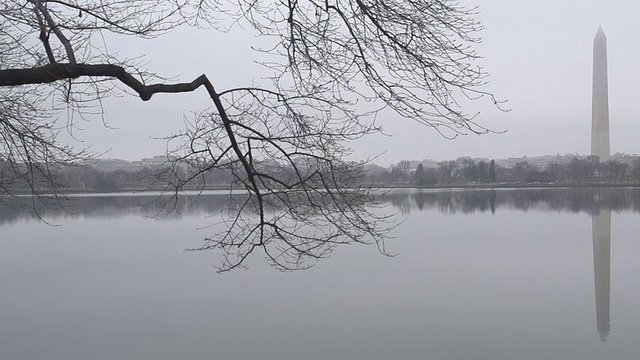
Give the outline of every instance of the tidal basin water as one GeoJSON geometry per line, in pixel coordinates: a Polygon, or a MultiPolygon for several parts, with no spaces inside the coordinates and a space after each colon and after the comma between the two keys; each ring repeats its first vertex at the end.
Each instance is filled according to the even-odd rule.
{"type": "Polygon", "coordinates": [[[249,259],[249,269],[218,275],[212,266],[220,261],[215,251],[187,252],[183,249],[199,246],[215,219],[206,216],[221,206],[218,195],[203,196],[196,206],[167,217],[152,217],[159,209],[151,196],[87,196],[77,199],[75,214],[56,210],[42,211],[47,224],[30,215],[4,207],[0,208],[0,359],[264,359],[268,360],[307,359],[637,359],[640,353],[640,189],[599,189],[469,190],[399,190],[389,193],[387,209],[404,219],[387,245],[396,257],[383,257],[374,246],[344,246],[305,272],[282,273],[271,269],[259,255],[249,259]]]}

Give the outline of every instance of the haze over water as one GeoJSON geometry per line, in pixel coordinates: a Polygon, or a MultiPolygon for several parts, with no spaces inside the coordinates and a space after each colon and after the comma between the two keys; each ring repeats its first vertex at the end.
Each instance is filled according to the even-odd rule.
{"type": "Polygon", "coordinates": [[[382,257],[374,247],[344,246],[309,270],[284,274],[270,269],[259,255],[249,259],[249,270],[218,275],[212,266],[220,261],[215,252],[184,253],[184,248],[197,247],[211,229],[199,229],[215,221],[205,216],[223,205],[219,196],[204,196],[195,206],[170,217],[151,218],[159,209],[157,204],[144,208],[137,207],[154,199],[137,196],[89,197],[76,203],[76,215],[55,210],[42,213],[55,226],[47,225],[35,218],[3,207],[0,211],[0,356],[5,359],[346,359],[631,359],[637,356],[640,315],[636,309],[640,294],[638,282],[640,244],[636,235],[640,232],[640,190],[622,189],[574,189],[439,191],[402,190],[390,193],[385,211],[398,212],[406,220],[396,229],[395,238],[386,245],[398,257],[382,257]],[[609,236],[609,260],[593,253],[609,236]]]}

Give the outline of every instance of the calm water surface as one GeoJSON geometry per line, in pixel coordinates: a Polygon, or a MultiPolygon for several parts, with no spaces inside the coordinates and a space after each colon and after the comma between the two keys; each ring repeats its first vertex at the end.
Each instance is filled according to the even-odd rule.
{"type": "Polygon", "coordinates": [[[404,190],[390,193],[386,210],[398,212],[404,220],[387,246],[399,255],[392,258],[381,256],[375,247],[345,246],[307,272],[281,273],[269,268],[259,255],[249,259],[249,269],[219,275],[212,266],[220,261],[215,252],[184,252],[184,248],[197,247],[211,230],[205,227],[216,220],[206,216],[224,205],[220,197],[207,195],[196,206],[167,217],[151,217],[160,209],[150,196],[107,196],[79,198],[73,214],[54,210],[42,212],[49,225],[27,214],[0,207],[0,359],[357,359],[637,359],[640,353],[640,281],[640,191],[631,189],[426,191],[404,190]]]}

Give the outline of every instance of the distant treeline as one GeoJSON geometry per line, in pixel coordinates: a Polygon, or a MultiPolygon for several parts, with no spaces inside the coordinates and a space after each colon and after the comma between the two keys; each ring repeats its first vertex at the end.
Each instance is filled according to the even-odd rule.
{"type": "Polygon", "coordinates": [[[459,162],[455,161],[445,161],[439,162],[437,167],[423,167],[421,163],[414,169],[410,168],[410,161],[402,161],[390,170],[379,167],[369,166],[366,175],[367,181],[374,184],[405,184],[421,186],[429,186],[459,184],[494,184],[498,183],[515,184],[577,184],[636,183],[640,182],[640,159],[635,159],[629,162],[623,162],[615,160],[600,163],[596,157],[588,157],[582,158],[576,157],[565,163],[549,163],[542,169],[525,161],[519,162],[511,167],[500,167],[492,160],[487,162],[468,159],[459,162]]]}
{"type": "MultiPolygon", "coordinates": [[[[134,190],[162,190],[173,184],[179,183],[178,178],[185,178],[185,167],[172,165],[145,168],[134,171],[128,171],[120,169],[112,171],[101,171],[89,165],[68,166],[60,167],[49,172],[33,171],[26,165],[7,164],[0,161],[0,193],[15,193],[36,191],[41,192],[49,192],[53,190],[60,191],[111,191],[134,190]]],[[[200,175],[184,187],[187,189],[195,189],[221,187],[229,186],[232,178],[231,173],[228,169],[213,169],[200,175]]]]}
{"type": "MultiPolygon", "coordinates": [[[[349,185],[357,186],[362,184],[377,186],[447,186],[481,184],[557,184],[561,185],[590,184],[640,184],[640,159],[624,162],[613,160],[601,163],[592,157],[581,158],[577,157],[566,163],[549,163],[542,169],[525,161],[519,162],[511,167],[501,167],[493,161],[475,161],[471,159],[460,161],[442,161],[435,167],[424,167],[421,163],[414,169],[409,161],[403,161],[389,169],[372,164],[363,164],[362,176],[358,178],[351,178],[349,185]]],[[[52,179],[38,178],[38,174],[20,170],[20,166],[7,166],[0,161],[1,190],[12,192],[28,192],[34,188],[47,191],[52,180],[62,191],[112,191],[135,190],[161,190],[179,183],[179,179],[189,178],[189,167],[185,165],[175,164],[131,171],[122,170],[100,171],[91,166],[75,166],[61,167],[55,171],[52,179]],[[27,182],[24,177],[11,173],[17,170],[31,176],[27,182]]],[[[217,168],[199,174],[185,185],[183,189],[209,189],[230,187],[235,178],[231,170],[217,168]]],[[[285,179],[292,176],[294,172],[282,165],[266,167],[265,172],[271,172],[273,177],[285,179]]]]}

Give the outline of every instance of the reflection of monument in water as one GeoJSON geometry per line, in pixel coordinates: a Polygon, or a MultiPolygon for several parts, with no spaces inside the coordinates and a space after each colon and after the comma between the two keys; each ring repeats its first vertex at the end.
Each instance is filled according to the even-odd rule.
{"type": "Polygon", "coordinates": [[[592,127],[591,154],[599,157],[600,161],[605,162],[609,160],[610,156],[609,116],[608,93],[607,60],[606,36],[600,26],[594,40],[593,63],[592,115],[592,127]]]}
{"type": "Polygon", "coordinates": [[[596,323],[598,332],[602,341],[606,341],[610,331],[610,265],[611,225],[611,210],[608,209],[599,211],[599,214],[592,216],[592,228],[593,244],[594,266],[595,298],[596,304],[596,323]]]}

